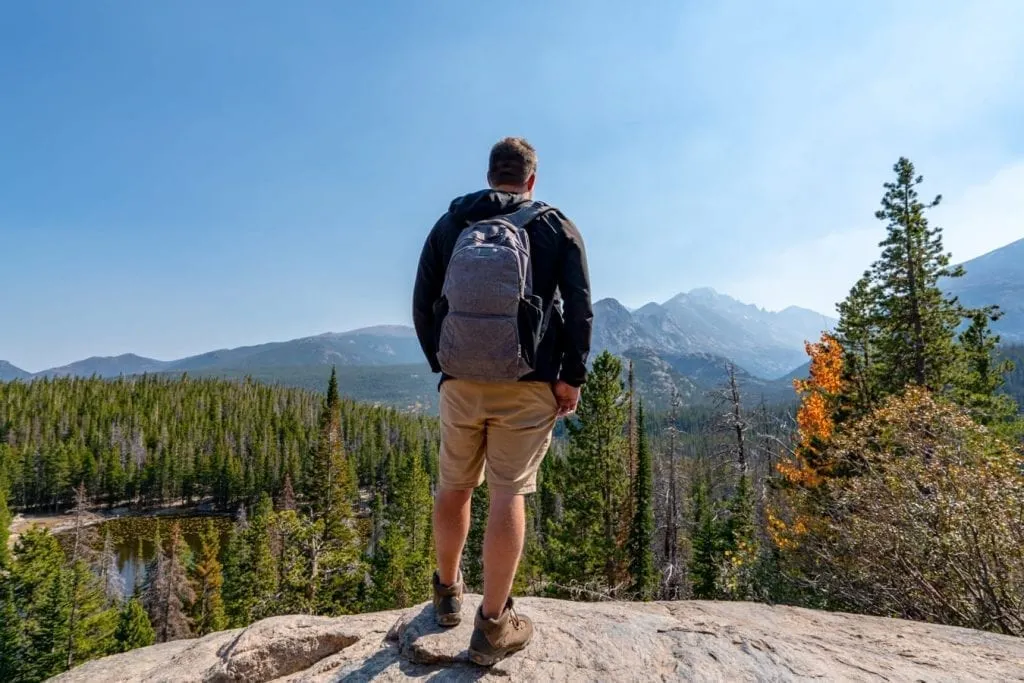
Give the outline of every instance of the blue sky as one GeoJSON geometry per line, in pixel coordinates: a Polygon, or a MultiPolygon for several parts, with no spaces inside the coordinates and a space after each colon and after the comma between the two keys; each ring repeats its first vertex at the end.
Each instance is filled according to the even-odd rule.
{"type": "Polygon", "coordinates": [[[490,143],[507,134],[526,135],[540,151],[538,197],[562,207],[587,239],[595,297],[614,296],[634,306],[707,285],[770,309],[799,304],[828,313],[874,256],[883,226],[871,218],[896,157],[908,154],[944,202],[935,215],[956,258],[969,259],[1024,235],[1024,2],[822,2],[455,2],[92,2],[4,3],[0,11],[0,357],[32,371],[86,357],[130,352],[166,359],[219,348],[409,320],[411,282],[423,236],[453,196],[481,187],[490,143]]]}

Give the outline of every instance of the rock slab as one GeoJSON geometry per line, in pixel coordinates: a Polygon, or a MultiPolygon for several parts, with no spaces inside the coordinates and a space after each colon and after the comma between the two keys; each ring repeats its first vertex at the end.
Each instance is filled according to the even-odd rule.
{"type": "Polygon", "coordinates": [[[392,681],[419,678],[441,681],[511,680],[574,681],[1024,681],[1024,639],[965,629],[898,620],[758,604],[691,601],[665,603],[579,603],[537,598],[518,599],[517,608],[535,621],[536,639],[523,651],[486,670],[469,662],[467,649],[479,596],[469,595],[462,625],[447,630],[436,626],[430,604],[407,610],[341,617],[282,616],[264,620],[244,629],[222,632],[199,639],[166,643],[91,662],[51,680],[67,683],[131,683],[238,682],[324,683],[342,681],[392,681]]]}

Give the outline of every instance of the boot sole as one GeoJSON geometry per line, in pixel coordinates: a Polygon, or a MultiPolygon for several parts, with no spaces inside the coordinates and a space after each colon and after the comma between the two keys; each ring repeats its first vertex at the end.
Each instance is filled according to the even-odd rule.
{"type": "Polygon", "coordinates": [[[492,666],[503,659],[524,649],[529,643],[528,642],[515,647],[508,648],[491,653],[484,653],[470,649],[468,653],[472,662],[478,665],[488,667],[492,666]]]}

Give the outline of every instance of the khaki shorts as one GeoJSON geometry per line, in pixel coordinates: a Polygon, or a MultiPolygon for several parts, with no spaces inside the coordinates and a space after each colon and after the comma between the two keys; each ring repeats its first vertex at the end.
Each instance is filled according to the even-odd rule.
{"type": "Polygon", "coordinates": [[[538,469],[550,445],[558,407],[550,384],[540,382],[490,383],[461,380],[446,380],[440,387],[440,488],[462,490],[476,488],[486,480],[490,490],[516,494],[526,494],[535,492],[538,469]]]}

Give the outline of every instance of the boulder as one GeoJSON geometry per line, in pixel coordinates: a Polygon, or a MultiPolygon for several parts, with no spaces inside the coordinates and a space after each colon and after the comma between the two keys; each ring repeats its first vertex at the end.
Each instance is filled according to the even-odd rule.
{"type": "Polygon", "coordinates": [[[583,603],[526,597],[516,602],[520,612],[534,619],[536,638],[526,649],[486,670],[469,662],[467,650],[479,596],[468,595],[462,624],[447,630],[437,626],[429,603],[408,610],[339,617],[284,616],[264,620],[244,629],[213,634],[200,639],[166,643],[90,662],[52,680],[69,683],[278,681],[282,682],[387,681],[426,677],[439,681],[514,680],[575,681],[798,681],[814,679],[853,681],[1024,681],[1024,639],[978,631],[908,621],[739,602],[583,603]]]}

